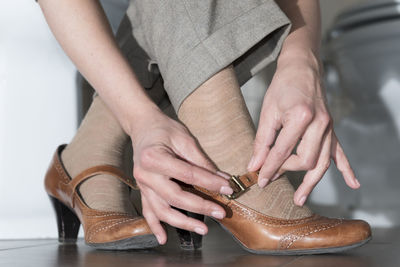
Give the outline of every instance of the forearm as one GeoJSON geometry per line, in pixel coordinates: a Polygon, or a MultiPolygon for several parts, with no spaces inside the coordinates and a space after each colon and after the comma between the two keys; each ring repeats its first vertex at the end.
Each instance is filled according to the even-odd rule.
{"type": "Polygon", "coordinates": [[[321,34],[320,9],[318,0],[276,0],[277,3],[292,22],[292,27],[291,31],[283,44],[281,55],[283,59],[287,57],[307,58],[311,57],[318,62],[319,58],[321,39],[321,34]]]}
{"type": "Polygon", "coordinates": [[[132,126],[132,121],[143,120],[143,114],[148,114],[149,111],[157,109],[156,105],[150,100],[145,91],[140,84],[127,61],[122,54],[116,42],[103,10],[98,1],[99,0],[40,0],[39,2],[49,26],[66,53],[71,59],[85,78],[90,82],[115,115],[125,130],[129,133],[133,131],[132,126]]]}

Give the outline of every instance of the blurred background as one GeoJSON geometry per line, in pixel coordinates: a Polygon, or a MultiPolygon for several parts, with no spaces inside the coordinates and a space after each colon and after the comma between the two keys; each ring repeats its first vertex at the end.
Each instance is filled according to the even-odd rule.
{"type": "MultiPolygon", "coordinates": [[[[323,57],[325,68],[325,83],[337,133],[362,185],[361,189],[353,191],[346,187],[342,178],[335,168],[331,167],[312,194],[310,205],[317,211],[325,215],[366,219],[375,227],[391,227],[400,225],[399,177],[400,165],[400,1],[376,0],[322,0],[323,57]]],[[[37,4],[32,0],[0,1],[0,239],[19,238],[38,238],[57,237],[56,220],[43,188],[43,177],[55,148],[60,144],[69,142],[74,134],[90,96],[83,88],[82,81],[73,65],[64,53],[52,35],[37,4]]],[[[274,70],[273,64],[243,86],[242,90],[253,118],[257,124],[261,101],[274,70]]],[[[104,0],[102,2],[114,30],[116,30],[129,0],[104,0]]]]}

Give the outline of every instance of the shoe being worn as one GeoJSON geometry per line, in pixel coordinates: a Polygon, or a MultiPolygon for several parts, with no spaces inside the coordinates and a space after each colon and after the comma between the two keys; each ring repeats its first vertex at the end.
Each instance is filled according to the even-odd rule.
{"type": "Polygon", "coordinates": [[[226,211],[226,217],[221,220],[213,219],[225,230],[247,251],[258,254],[279,255],[293,255],[316,254],[342,252],[346,250],[358,247],[368,242],[371,238],[371,230],[369,224],[361,220],[350,220],[329,218],[321,216],[315,214],[306,218],[290,220],[271,217],[258,212],[234,200],[242,194],[251,186],[257,182],[258,174],[253,172],[240,176],[232,176],[230,181],[231,185],[234,190],[234,194],[226,196],[210,192],[201,188],[187,188],[185,189],[197,194],[206,199],[216,202],[224,207],[226,211]]]}
{"type": "Polygon", "coordinates": [[[76,242],[80,224],[83,225],[85,240],[87,245],[100,249],[115,250],[138,249],[142,249],[155,247],[159,245],[156,238],[143,217],[117,212],[102,211],[90,208],[85,203],[76,188],[84,181],[98,174],[106,174],[111,175],[118,179],[132,188],[136,188],[129,178],[124,175],[120,170],[112,166],[103,165],[87,169],[73,179],[70,178],[61,161],[61,153],[65,145],[58,148],[54,156],[45,178],[45,189],[49,196],[55,210],[58,226],[59,242],[63,243],[76,242]]]}

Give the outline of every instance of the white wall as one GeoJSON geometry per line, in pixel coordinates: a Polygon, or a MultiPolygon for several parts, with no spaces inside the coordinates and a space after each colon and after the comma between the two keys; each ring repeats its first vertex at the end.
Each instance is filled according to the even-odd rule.
{"type": "Polygon", "coordinates": [[[0,180],[0,238],[38,237],[52,236],[56,234],[53,214],[46,195],[43,189],[43,176],[56,145],[69,141],[75,132],[77,114],[75,80],[75,68],[63,52],[51,34],[38,6],[34,1],[14,0],[0,2],[0,180]]]}
{"type": "MultiPolygon", "coordinates": [[[[76,69],[55,40],[48,27],[38,4],[33,0],[0,1],[0,239],[9,238],[57,237],[56,223],[54,215],[43,186],[43,180],[47,167],[56,147],[60,144],[69,142],[76,130],[77,124],[77,104],[76,69]]],[[[106,0],[102,2],[111,20],[112,27],[115,32],[123,15],[123,11],[127,6],[128,0],[106,0]]]]}

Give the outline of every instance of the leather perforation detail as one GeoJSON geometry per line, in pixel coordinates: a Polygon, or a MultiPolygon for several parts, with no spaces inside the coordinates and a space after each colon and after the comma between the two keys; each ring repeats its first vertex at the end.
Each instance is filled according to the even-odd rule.
{"type": "Polygon", "coordinates": [[[128,213],[110,213],[106,214],[89,214],[91,215],[85,214],[85,217],[94,218],[108,217],[115,216],[128,216],[128,213]]]}
{"type": "Polygon", "coordinates": [[[69,178],[66,174],[61,165],[59,161],[58,160],[54,162],[54,166],[57,172],[62,179],[62,182],[67,185],[71,180],[69,178]]]}
{"type": "Polygon", "coordinates": [[[337,226],[343,223],[343,220],[339,219],[340,220],[334,220],[334,222],[324,221],[320,223],[309,225],[306,226],[295,230],[289,233],[282,237],[278,245],[278,249],[281,250],[289,249],[295,242],[300,240],[305,237],[315,233],[327,230],[337,226]]]}
{"type": "Polygon", "coordinates": [[[89,241],[90,243],[93,239],[93,236],[102,231],[108,230],[119,225],[130,221],[134,221],[140,219],[138,218],[120,218],[116,219],[111,219],[106,221],[102,221],[94,225],[89,229],[88,229],[86,233],[88,243],[89,241]]]}
{"type": "Polygon", "coordinates": [[[300,219],[289,220],[276,218],[265,215],[254,210],[235,201],[231,201],[228,205],[231,209],[235,211],[244,217],[256,223],[257,223],[272,227],[284,227],[293,226],[316,220],[321,217],[318,215],[314,215],[306,218],[300,219]]]}

